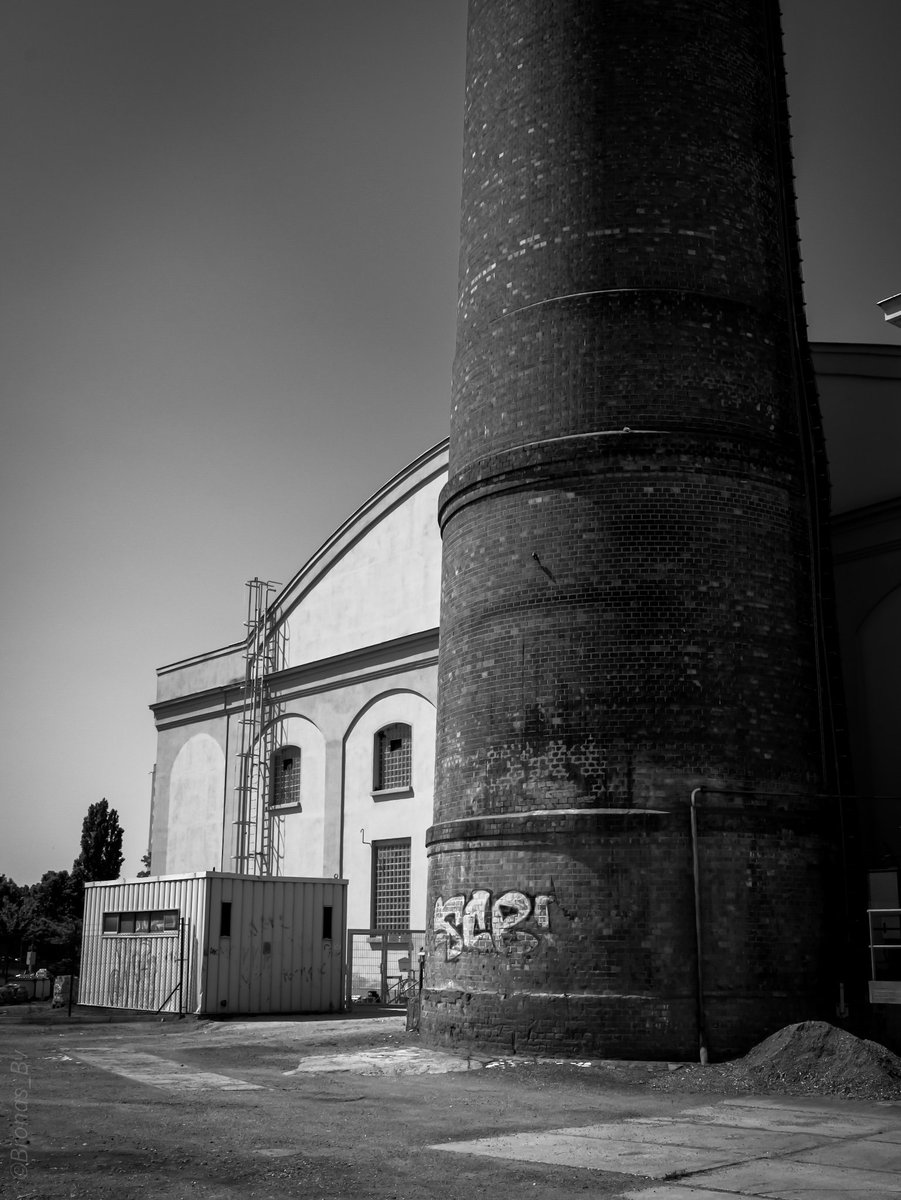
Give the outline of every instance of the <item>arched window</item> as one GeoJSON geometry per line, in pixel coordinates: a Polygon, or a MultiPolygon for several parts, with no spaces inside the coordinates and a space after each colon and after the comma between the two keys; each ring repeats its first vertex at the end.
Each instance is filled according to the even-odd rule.
{"type": "Polygon", "coordinates": [[[290,806],[300,808],[301,768],[301,752],[299,746],[287,745],[278,748],[272,755],[271,766],[270,803],[272,807],[290,806]]]}
{"type": "Polygon", "coordinates": [[[397,723],[383,728],[376,733],[374,743],[374,752],[373,791],[379,791],[410,788],[412,783],[412,733],[410,725],[397,723]]]}

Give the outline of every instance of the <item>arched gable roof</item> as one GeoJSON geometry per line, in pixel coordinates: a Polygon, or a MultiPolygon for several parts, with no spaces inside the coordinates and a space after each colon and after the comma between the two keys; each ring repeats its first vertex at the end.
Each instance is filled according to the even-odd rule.
{"type": "Polygon", "coordinates": [[[441,541],[437,523],[437,496],[447,476],[448,444],[446,439],[409,464],[365,502],[313,554],[275,598],[276,624],[287,632],[286,666],[294,666],[437,627],[440,586],[441,541]]]}
{"type": "MultiPolygon", "coordinates": [[[[437,627],[440,584],[440,536],[437,525],[437,495],[447,476],[449,439],[443,440],[419,456],[380,488],[334,531],[292,577],[273,601],[277,625],[289,626],[288,666],[437,627]],[[336,582],[350,586],[348,566],[357,568],[356,595],[335,606],[336,582]],[[393,582],[390,597],[385,597],[385,580],[393,582]],[[303,644],[300,632],[302,625],[308,626],[303,644]],[[393,555],[391,563],[378,553],[393,555]]],[[[156,710],[180,697],[224,687],[238,687],[243,676],[243,660],[248,638],[238,642],[159,667],[156,710]]]]}
{"type": "Polygon", "coordinates": [[[901,439],[901,345],[844,343],[811,343],[829,462],[832,489],[831,506],[833,514],[844,515],[869,506],[897,500],[901,492],[897,462],[897,448],[901,439]]]}

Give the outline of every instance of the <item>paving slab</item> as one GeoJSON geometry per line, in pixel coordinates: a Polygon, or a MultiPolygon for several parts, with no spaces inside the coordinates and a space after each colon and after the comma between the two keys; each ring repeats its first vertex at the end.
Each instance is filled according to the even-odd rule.
{"type": "MultiPolygon", "coordinates": [[[[721,1103],[723,1107],[749,1109],[758,1108],[769,1109],[780,1107],[794,1110],[828,1112],[831,1108],[835,1111],[850,1113],[850,1109],[838,1109],[834,1107],[834,1101],[806,1102],[804,1098],[767,1096],[742,1095],[722,1098],[721,1103]]],[[[901,1109],[901,1105],[887,1101],[874,1102],[872,1107],[888,1110],[901,1109]]]]}
{"type": "Polygon", "coordinates": [[[180,1092],[190,1092],[206,1090],[241,1091],[261,1089],[260,1085],[216,1073],[201,1070],[144,1052],[132,1051],[120,1046],[112,1047],[95,1046],[88,1050],[75,1050],[72,1056],[85,1063],[131,1080],[166,1090],[180,1092]]]}
{"type": "Polygon", "coordinates": [[[527,1133],[432,1145],[431,1149],[497,1158],[627,1174],[660,1179],[734,1163],[739,1154],[674,1144],[661,1145],[618,1137],[608,1137],[606,1128],[593,1126],[542,1132],[531,1131],[527,1133]]]}
{"type": "Polygon", "coordinates": [[[840,1165],[848,1167],[876,1170],[895,1173],[901,1182],[901,1143],[880,1141],[875,1138],[867,1138],[860,1140],[831,1141],[827,1144],[793,1153],[791,1156],[795,1161],[827,1165],[840,1165]]]}
{"type": "MultiPolygon", "coordinates": [[[[639,1118],[626,1121],[586,1127],[585,1136],[646,1142],[658,1145],[682,1145],[729,1154],[735,1159],[748,1158],[773,1154],[795,1154],[822,1144],[823,1138],[807,1133],[783,1133],[766,1130],[741,1128],[673,1118],[639,1118]]],[[[574,1135],[580,1131],[570,1130],[574,1135]]]]}
{"type": "Polygon", "coordinates": [[[897,1200],[901,1193],[901,1179],[893,1173],[856,1168],[778,1160],[759,1160],[711,1172],[704,1177],[704,1185],[716,1192],[735,1195],[771,1198],[777,1200],[843,1200],[897,1200]]]}
{"type": "Polygon", "coordinates": [[[901,1144],[895,1137],[901,1127],[898,1111],[856,1112],[766,1100],[728,1101],[691,1108],[669,1118],[653,1117],[606,1122],[589,1126],[529,1132],[438,1144],[431,1149],[633,1175],[670,1183],[626,1193],[647,1200],[723,1200],[724,1196],[766,1197],[775,1200],[847,1200],[852,1196],[868,1200],[901,1196],[901,1144]]]}
{"type": "Polygon", "coordinates": [[[843,1110],[831,1112],[820,1108],[762,1102],[750,1103],[727,1101],[718,1104],[683,1110],[680,1117],[739,1128],[767,1129],[776,1132],[802,1132],[827,1137],[843,1138],[870,1135],[898,1126],[898,1115],[860,1115],[843,1110]]]}
{"type": "Polygon", "coordinates": [[[660,1185],[623,1192],[623,1200],[728,1200],[728,1196],[735,1193],[725,1193],[721,1190],[712,1190],[691,1185],[671,1184],[660,1185]]]}

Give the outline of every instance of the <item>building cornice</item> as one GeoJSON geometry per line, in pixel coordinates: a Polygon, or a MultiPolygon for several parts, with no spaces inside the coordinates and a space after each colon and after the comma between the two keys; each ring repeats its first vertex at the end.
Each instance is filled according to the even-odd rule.
{"type": "Polygon", "coordinates": [[[844,512],[833,517],[831,523],[834,562],[838,565],[848,562],[901,552],[901,496],[844,512]]]}
{"type": "Polygon", "coordinates": [[[888,380],[901,380],[901,344],[872,343],[813,342],[811,347],[816,377],[828,377],[863,378],[888,380]]]}
{"type": "MultiPolygon", "coordinates": [[[[284,703],[310,695],[423,669],[437,664],[438,646],[438,627],[268,674],[265,678],[273,701],[284,703]]],[[[207,720],[226,713],[239,713],[243,706],[243,679],[229,684],[201,690],[150,705],[158,729],[207,720]]]]}
{"type": "Polygon", "coordinates": [[[894,521],[901,518],[901,497],[896,497],[885,501],[882,501],[843,512],[832,517],[831,522],[833,533],[839,534],[865,527],[870,527],[884,521],[894,521]]]}
{"type": "Polygon", "coordinates": [[[247,641],[242,640],[216,649],[200,653],[193,656],[158,667],[156,673],[160,676],[195,666],[228,656],[243,653],[247,641]]]}

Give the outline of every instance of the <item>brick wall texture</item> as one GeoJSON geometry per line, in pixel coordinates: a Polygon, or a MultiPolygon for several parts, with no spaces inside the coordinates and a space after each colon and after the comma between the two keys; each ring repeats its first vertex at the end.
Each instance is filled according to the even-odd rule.
{"type": "Polygon", "coordinates": [[[627,1056],[691,1057],[698,1045],[697,970],[689,796],[694,787],[717,788],[698,804],[706,1018],[714,1053],[736,1052],[787,1020],[822,1014],[830,853],[828,806],[814,797],[826,787],[817,646],[815,461],[807,448],[816,419],[801,385],[795,231],[786,197],[787,134],[781,120],[782,63],[775,4],[755,0],[470,0],[459,297],[449,480],[439,510],[444,542],[435,825],[430,832],[429,949],[421,1028],[432,1041],[627,1056]]]}

